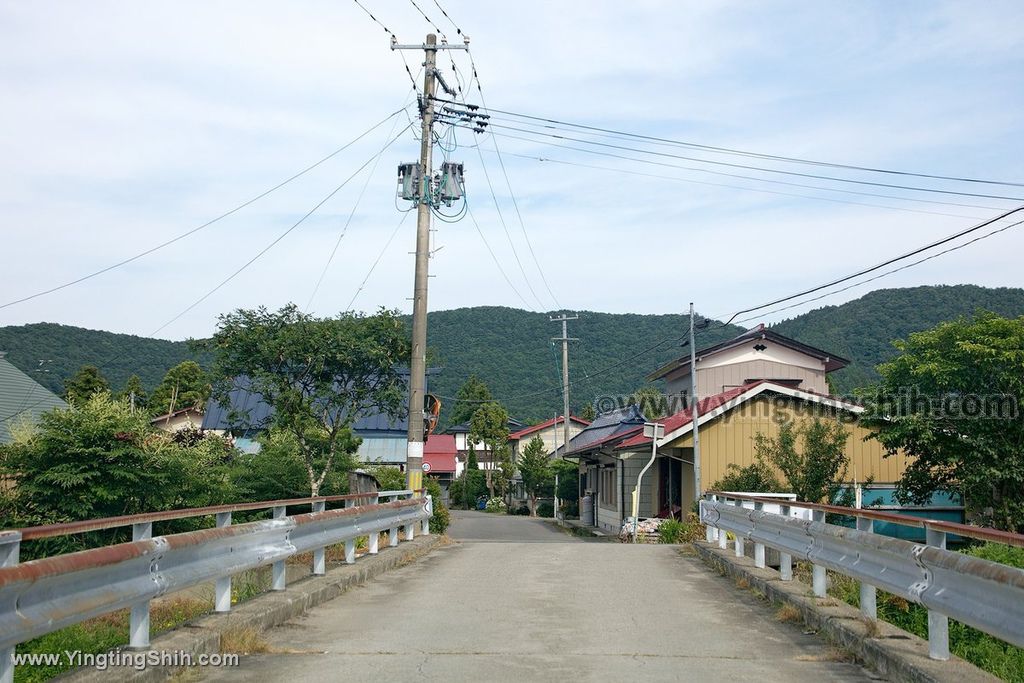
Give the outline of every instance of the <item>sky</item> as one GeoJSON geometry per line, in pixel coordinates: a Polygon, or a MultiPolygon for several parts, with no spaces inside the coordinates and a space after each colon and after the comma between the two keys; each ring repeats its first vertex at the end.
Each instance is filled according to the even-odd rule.
{"type": "MultiPolygon", "coordinates": [[[[397,164],[418,159],[419,144],[408,129],[413,89],[402,58],[418,75],[423,53],[391,51],[389,35],[352,0],[278,2],[6,2],[0,10],[0,326],[44,321],[172,339],[207,336],[227,310],[294,303],[319,316],[347,310],[411,309],[415,222],[395,196],[397,164]],[[358,141],[308,173],[242,209],[160,250],[84,282],[11,306],[2,305],[107,267],[211,221],[283,181],[361,135],[358,141]],[[281,235],[349,177],[349,181],[298,227],[281,235]],[[276,244],[216,291],[209,293],[277,239],[276,244]]],[[[463,84],[465,101],[499,110],[673,140],[836,163],[1024,183],[1024,4],[1017,2],[846,2],[586,1],[488,3],[441,0],[440,5],[469,38],[481,89],[471,82],[470,57],[460,50],[439,55],[444,80],[463,84]]],[[[429,309],[495,305],[532,309],[678,314],[689,307],[716,318],[808,288],[935,240],[1023,203],[837,182],[724,166],[721,162],[961,192],[1024,198],[1024,187],[961,183],[794,164],[564,130],[540,130],[632,149],[603,147],[515,132],[528,121],[492,111],[495,137],[458,129],[434,155],[464,163],[469,219],[434,225],[429,309]],[[779,183],[843,189],[845,193],[779,183]]],[[[766,323],[861,296],[872,289],[942,283],[1021,287],[1022,226],[885,278],[785,311],[759,314],[766,323]]],[[[454,43],[462,42],[434,0],[360,0],[404,44],[419,44],[432,29],[416,6],[454,43]]]]}

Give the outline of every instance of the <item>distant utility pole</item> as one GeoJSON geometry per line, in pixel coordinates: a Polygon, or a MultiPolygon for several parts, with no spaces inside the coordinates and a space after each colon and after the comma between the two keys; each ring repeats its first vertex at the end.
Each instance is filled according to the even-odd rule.
{"type": "Polygon", "coordinates": [[[569,401],[569,381],[568,358],[568,343],[578,339],[568,338],[567,322],[570,320],[577,320],[579,316],[575,315],[570,316],[563,314],[557,317],[549,317],[550,321],[555,322],[561,322],[562,326],[562,334],[560,338],[553,338],[553,341],[561,341],[562,345],[562,365],[563,387],[563,405],[564,411],[563,416],[564,434],[563,443],[566,450],[570,440],[569,401]]]}
{"type": "Polygon", "coordinates": [[[464,45],[437,44],[436,34],[428,34],[424,45],[399,45],[393,40],[391,50],[423,50],[425,54],[423,95],[420,102],[421,120],[421,147],[419,164],[403,164],[399,170],[399,176],[403,181],[403,198],[417,200],[417,232],[414,283],[411,362],[410,367],[408,415],[408,438],[406,472],[407,488],[414,490],[422,489],[425,421],[424,408],[426,377],[427,321],[427,304],[431,214],[435,201],[444,199],[444,187],[435,198],[432,162],[435,82],[440,81],[445,90],[454,96],[436,70],[436,54],[438,49],[467,49],[468,39],[464,45]]]}
{"type": "Polygon", "coordinates": [[[701,462],[698,423],[699,414],[698,405],[698,390],[696,360],[694,311],[694,305],[691,301],[689,317],[690,327],[689,333],[691,377],[690,387],[691,399],[691,411],[693,442],[694,494],[694,500],[699,500],[702,494],[701,485],[701,462]]]}

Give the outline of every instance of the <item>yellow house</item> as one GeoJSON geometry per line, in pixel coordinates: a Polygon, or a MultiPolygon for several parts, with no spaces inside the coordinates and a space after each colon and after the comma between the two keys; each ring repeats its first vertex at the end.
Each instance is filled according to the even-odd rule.
{"type": "MultiPolygon", "coordinates": [[[[707,491],[727,473],[730,463],[743,467],[755,462],[755,435],[777,437],[782,424],[798,426],[817,419],[841,422],[847,431],[848,481],[863,481],[870,477],[878,484],[896,483],[907,466],[903,455],[886,457],[885,450],[858,421],[862,406],[825,393],[825,374],[848,363],[844,360],[759,327],[740,336],[697,353],[697,378],[713,386],[699,391],[698,418],[701,458],[700,490],[707,491]]],[[[566,457],[579,461],[584,500],[580,520],[609,531],[618,531],[624,519],[632,516],[632,494],[641,471],[650,463],[639,490],[639,517],[674,517],[691,509],[694,503],[693,425],[691,409],[684,399],[683,409],[658,422],[664,425],[664,436],[658,439],[656,457],[652,460],[652,440],[643,435],[643,416],[630,415],[616,418],[617,426],[587,438],[588,429],[570,443],[566,457]]],[[[652,377],[667,377],[677,396],[688,389],[690,371],[688,358],[664,366],[652,377]]],[[[605,424],[600,416],[594,424],[605,424]]]]}

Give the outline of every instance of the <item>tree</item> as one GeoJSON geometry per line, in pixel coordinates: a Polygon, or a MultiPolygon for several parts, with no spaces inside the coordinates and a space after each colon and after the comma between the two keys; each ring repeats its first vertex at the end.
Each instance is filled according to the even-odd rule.
{"type": "Polygon", "coordinates": [[[723,478],[713,484],[711,489],[715,491],[732,492],[746,492],[757,493],[782,492],[782,487],[771,468],[764,460],[758,459],[749,465],[742,467],[735,463],[729,463],[726,474],[723,478]]]}
{"type": "Polygon", "coordinates": [[[577,464],[566,460],[558,459],[551,464],[552,471],[558,478],[558,486],[554,493],[558,497],[562,507],[562,511],[568,516],[578,517],[579,495],[579,468],[577,464]]]}
{"type": "Polygon", "coordinates": [[[593,403],[586,403],[579,412],[578,417],[589,422],[594,420],[596,416],[596,412],[593,403]]]}
{"type": "MultiPolygon", "coordinates": [[[[152,428],[146,415],[132,410],[126,402],[112,400],[108,393],[96,393],[87,401],[73,403],[70,409],[59,409],[44,413],[34,431],[17,437],[15,441],[0,447],[0,477],[14,483],[0,501],[0,516],[11,526],[30,526],[230,502],[235,496],[228,469],[235,451],[220,437],[205,438],[189,445],[177,443],[173,436],[152,428]]],[[[99,533],[85,537],[64,537],[45,543],[44,551],[64,552],[81,549],[99,534],[109,542],[112,535],[99,533]]]]}
{"type": "Polygon", "coordinates": [[[1024,533],[1024,424],[1019,411],[1024,402],[1024,317],[1006,318],[980,310],[972,320],[961,318],[909,336],[908,340],[894,342],[901,355],[877,368],[883,380],[865,395],[868,411],[864,424],[872,427],[889,454],[904,453],[909,463],[898,485],[897,496],[905,502],[925,502],[936,489],[960,489],[970,510],[998,529],[1024,533]]]}
{"type": "Polygon", "coordinates": [[[656,387],[648,385],[636,390],[630,397],[626,404],[638,406],[645,418],[649,421],[653,421],[665,416],[668,412],[667,399],[656,387]]]}
{"type": "Polygon", "coordinates": [[[163,415],[186,408],[203,408],[210,396],[211,389],[209,377],[195,361],[186,360],[171,368],[154,391],[149,401],[150,414],[155,415],[163,415]]]}
{"type": "Polygon", "coordinates": [[[483,404],[492,401],[492,397],[488,387],[473,373],[461,387],[456,395],[456,400],[449,415],[448,423],[454,425],[461,424],[469,421],[478,408],[483,404]]]}
{"type": "Polygon", "coordinates": [[[80,403],[88,401],[94,394],[110,391],[109,384],[95,365],[84,365],[77,371],[75,375],[65,381],[65,387],[64,398],[70,403],[80,403]]]}
{"type": "Polygon", "coordinates": [[[509,417],[507,412],[498,402],[490,402],[479,406],[472,414],[468,439],[472,443],[484,442],[485,452],[491,465],[487,472],[488,488],[492,498],[494,494],[493,468],[497,460],[495,456],[499,448],[507,443],[509,433],[508,424],[509,417]]]}
{"type": "Polygon", "coordinates": [[[140,377],[136,374],[132,374],[128,379],[123,389],[117,396],[118,400],[126,400],[133,409],[144,411],[147,406],[148,398],[147,393],[144,388],[140,377]]]}
{"type": "Polygon", "coordinates": [[[789,490],[797,496],[797,500],[814,503],[831,503],[841,488],[846,475],[849,460],[844,451],[849,434],[840,423],[817,419],[798,428],[790,423],[781,424],[777,440],[759,433],[754,436],[756,458],[763,464],[769,464],[781,471],[786,480],[789,490]],[[798,452],[797,441],[802,440],[802,447],[798,452]]]}
{"type": "Polygon", "coordinates": [[[290,304],[275,313],[263,308],[237,311],[220,316],[218,328],[211,339],[199,345],[214,352],[213,372],[217,399],[227,406],[230,392],[243,377],[251,390],[273,409],[268,417],[257,425],[249,415],[236,415],[234,420],[251,428],[272,428],[289,433],[295,439],[297,452],[308,477],[310,495],[316,496],[338,460],[357,449],[359,441],[351,432],[351,424],[362,416],[379,413],[394,417],[402,416],[407,390],[403,371],[410,359],[410,346],[406,331],[397,311],[381,310],[373,316],[350,312],[331,318],[315,318],[290,304]]]}
{"type": "Polygon", "coordinates": [[[543,440],[538,436],[534,436],[527,444],[520,457],[517,464],[529,502],[531,516],[536,516],[537,499],[540,488],[552,484],[554,475],[543,440]]]}

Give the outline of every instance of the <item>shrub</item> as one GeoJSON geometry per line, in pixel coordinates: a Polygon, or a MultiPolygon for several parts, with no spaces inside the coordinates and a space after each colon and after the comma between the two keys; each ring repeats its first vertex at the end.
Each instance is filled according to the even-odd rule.
{"type": "Polygon", "coordinates": [[[524,504],[513,510],[512,514],[520,516],[528,516],[530,513],[529,507],[524,504]]]}
{"type": "Polygon", "coordinates": [[[659,543],[668,544],[674,544],[679,543],[684,531],[684,523],[673,519],[669,519],[662,522],[658,527],[659,543]]]}
{"type": "Polygon", "coordinates": [[[539,504],[537,508],[537,515],[540,517],[550,518],[554,517],[554,511],[552,503],[548,502],[544,502],[539,504]]]}
{"type": "Polygon", "coordinates": [[[492,497],[486,503],[485,510],[490,513],[507,512],[507,505],[500,497],[492,497]]]}
{"type": "Polygon", "coordinates": [[[429,524],[430,534],[442,535],[450,524],[450,514],[448,509],[443,502],[443,492],[439,483],[433,478],[428,477],[424,479],[424,485],[428,494],[432,497],[433,513],[430,519],[429,524]]]}

